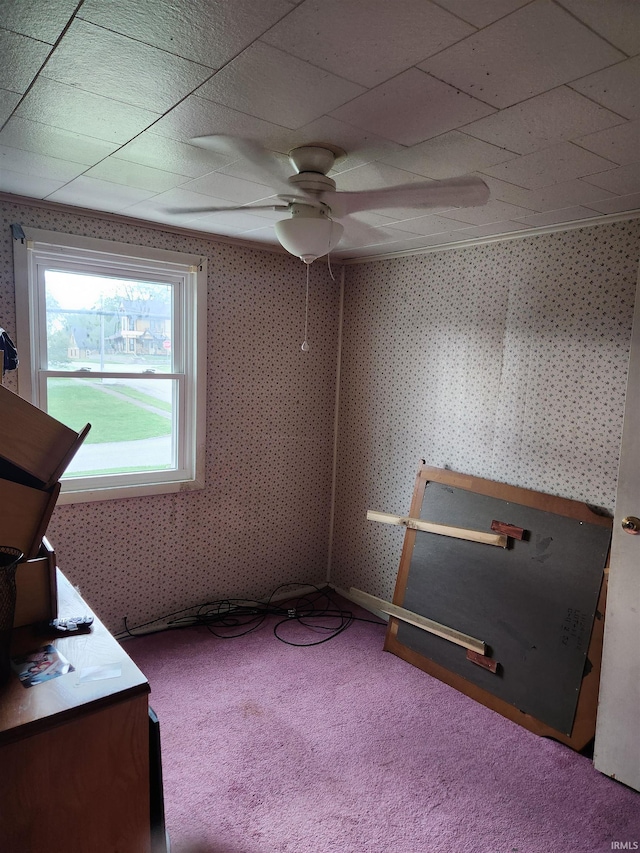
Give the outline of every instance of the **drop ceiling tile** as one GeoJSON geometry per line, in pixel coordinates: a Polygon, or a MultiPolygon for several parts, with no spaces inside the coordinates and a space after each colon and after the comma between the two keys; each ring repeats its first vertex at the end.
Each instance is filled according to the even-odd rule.
{"type": "Polygon", "coordinates": [[[581,137],[575,140],[577,144],[620,165],[626,165],[640,160],[640,119],[619,126],[581,137]]]}
{"type": "Polygon", "coordinates": [[[83,19],[166,51],[216,69],[220,68],[251,43],[293,8],[286,0],[225,0],[213,3],[209,0],[191,0],[187,3],[173,0],[111,0],[85,0],[79,13],[83,19]]]}
{"type": "Polygon", "coordinates": [[[533,191],[499,179],[489,175],[484,172],[478,172],[477,176],[481,178],[489,186],[491,199],[503,201],[529,209],[533,211],[539,211],[532,201],[533,191]]]}
{"type": "Polygon", "coordinates": [[[596,174],[589,175],[583,179],[587,182],[603,188],[620,195],[625,195],[640,192],[640,163],[633,163],[619,168],[596,174]]]}
{"type": "Polygon", "coordinates": [[[640,56],[636,56],[630,59],[594,73],[571,83],[571,87],[606,107],[629,119],[640,118],[640,56]]]}
{"type": "Polygon", "coordinates": [[[86,91],[162,113],[195,89],[213,73],[211,69],[165,52],[85,22],[75,20],[48,62],[44,73],[47,78],[86,91]]]}
{"type": "Polygon", "coordinates": [[[7,29],[50,44],[55,43],[78,4],[78,0],[56,0],[46,3],[41,0],[14,0],[14,2],[2,3],[2,25],[7,29]]]}
{"type": "Polygon", "coordinates": [[[394,222],[398,221],[400,217],[396,215],[397,211],[387,210],[386,215],[372,211],[359,211],[355,214],[351,214],[346,218],[349,220],[354,220],[373,227],[382,227],[387,226],[394,222]]]}
{"type": "Polygon", "coordinates": [[[390,155],[383,155],[380,159],[385,163],[437,180],[460,176],[514,158],[516,155],[502,147],[490,144],[466,134],[466,127],[464,133],[454,130],[390,155]]]}
{"type": "Polygon", "coordinates": [[[640,209],[640,191],[622,196],[613,196],[607,199],[599,200],[591,203],[590,207],[599,212],[606,214],[610,214],[640,209]]]}
{"type": "Polygon", "coordinates": [[[15,172],[27,174],[64,182],[71,180],[84,172],[87,167],[82,164],[74,163],[44,155],[0,145],[0,167],[15,172]]]}
{"type": "Polygon", "coordinates": [[[3,168],[0,172],[0,191],[35,198],[45,198],[51,193],[63,186],[65,182],[41,177],[36,175],[13,172],[3,168]]]}
{"type": "MultiPolygon", "coordinates": [[[[368,246],[374,246],[390,244],[399,241],[414,240],[418,238],[410,237],[413,232],[409,232],[405,229],[394,227],[386,226],[377,228],[362,241],[358,241],[357,245],[361,247],[368,246]]],[[[418,235],[421,237],[424,235],[418,235]]]]}
{"type": "Polygon", "coordinates": [[[615,168],[611,161],[606,160],[571,143],[566,142],[507,162],[484,170],[485,173],[529,189],[535,189],[615,168]]]}
{"type": "Polygon", "coordinates": [[[392,223],[394,228],[404,232],[408,232],[424,236],[458,230],[466,228],[468,223],[458,221],[452,218],[435,215],[424,215],[418,217],[396,221],[392,223]]]}
{"type": "Polygon", "coordinates": [[[91,168],[86,173],[89,177],[96,178],[118,184],[144,189],[156,193],[162,192],[189,181],[188,177],[110,157],[91,168]]]}
{"type": "Polygon", "coordinates": [[[509,14],[529,2],[531,0],[474,0],[470,2],[466,0],[438,0],[439,4],[476,27],[481,28],[509,14]]]}
{"type": "Polygon", "coordinates": [[[120,159],[157,169],[164,170],[194,178],[226,165],[232,159],[230,155],[223,155],[146,131],[118,150],[113,159],[120,159]]]}
{"type": "Polygon", "coordinates": [[[294,129],[307,124],[364,92],[364,88],[290,55],[267,44],[257,42],[248,48],[216,74],[200,88],[197,95],[236,110],[294,129]]]}
{"type": "Polygon", "coordinates": [[[556,184],[536,190],[530,191],[529,201],[533,210],[540,212],[546,212],[552,210],[584,205],[591,207],[593,201],[610,198],[613,194],[606,190],[587,183],[579,179],[556,184]]]}
{"type": "Polygon", "coordinates": [[[635,0],[607,0],[603,3],[592,0],[558,0],[560,4],[579,18],[586,24],[621,50],[632,55],[640,52],[640,4],[635,0]]]}
{"type": "Polygon", "coordinates": [[[201,225],[208,225],[217,233],[243,232],[253,230],[269,227],[265,220],[245,211],[233,211],[223,214],[210,214],[198,220],[201,225]]]}
{"type": "Polygon", "coordinates": [[[535,227],[574,222],[583,219],[591,218],[596,215],[594,210],[578,206],[535,214],[519,218],[519,221],[525,225],[535,227]]]}
{"type": "Polygon", "coordinates": [[[466,234],[466,238],[477,238],[495,236],[502,234],[517,232],[524,230],[525,226],[521,223],[515,222],[504,221],[497,223],[491,223],[474,227],[467,230],[466,234]]]}
{"type": "Polygon", "coordinates": [[[492,108],[415,68],[411,68],[389,81],[382,84],[332,112],[333,117],[391,139],[401,144],[413,145],[494,112],[492,108]]]}
{"type": "Polygon", "coordinates": [[[249,239],[253,243],[269,244],[277,246],[282,253],[281,245],[278,240],[273,226],[264,226],[261,228],[248,230],[240,232],[240,236],[244,239],[249,239]]]}
{"type": "Polygon", "coordinates": [[[323,0],[323,2],[303,2],[285,18],[264,35],[262,40],[318,66],[369,88],[379,84],[474,32],[475,29],[436,5],[424,0],[360,0],[346,3],[341,0],[323,0]]]}
{"type": "Polygon", "coordinates": [[[464,132],[490,143],[504,147],[521,154],[527,154],[588,133],[597,131],[622,123],[622,118],[617,114],[599,106],[566,86],[562,86],[500,111],[464,127],[464,132]]]}
{"type": "Polygon", "coordinates": [[[419,65],[420,68],[476,97],[497,107],[504,108],[612,64],[626,57],[550,0],[536,0],[531,3],[419,65]]]}
{"type": "Polygon", "coordinates": [[[19,93],[11,92],[5,89],[0,89],[0,125],[7,121],[22,98],[19,93]]]}
{"type": "Polygon", "coordinates": [[[2,84],[5,89],[21,94],[25,92],[40,69],[50,51],[50,45],[9,31],[0,29],[0,51],[2,75],[2,84]]]}
{"type": "Polygon", "coordinates": [[[274,194],[269,186],[244,180],[217,172],[212,172],[207,175],[194,179],[183,185],[184,189],[191,191],[213,196],[240,204],[244,204],[269,197],[274,194]]]}
{"type": "Polygon", "coordinates": [[[17,109],[16,114],[24,118],[45,123],[69,132],[84,134],[111,142],[125,143],[157,119],[159,114],[74,88],[40,76],[17,109]]]}
{"type": "Polygon", "coordinates": [[[91,166],[108,156],[118,149],[118,145],[76,133],[67,132],[36,121],[31,121],[14,115],[0,132],[0,144],[86,165],[91,166]]]}
{"type": "Polygon", "coordinates": [[[295,133],[289,129],[237,111],[197,96],[192,95],[179,104],[153,126],[154,133],[181,141],[188,141],[190,138],[213,134],[223,134],[245,138],[259,142],[270,150],[286,153],[297,144],[295,133]]]}
{"type": "Polygon", "coordinates": [[[119,212],[134,203],[150,196],[151,192],[137,188],[123,186],[84,176],[81,176],[48,196],[49,200],[65,204],[106,211],[119,212]]]}
{"type": "Polygon", "coordinates": [[[461,222],[480,226],[482,225],[514,219],[521,216],[531,214],[530,209],[521,207],[497,200],[490,200],[486,205],[473,208],[459,209],[449,212],[448,216],[453,219],[461,222]]]}

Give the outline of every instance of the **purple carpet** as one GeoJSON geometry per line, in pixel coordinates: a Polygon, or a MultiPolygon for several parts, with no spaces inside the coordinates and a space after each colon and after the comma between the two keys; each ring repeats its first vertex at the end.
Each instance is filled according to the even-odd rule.
{"type": "MultiPolygon", "coordinates": [[[[196,849],[208,853],[514,853],[595,853],[640,847],[640,795],[595,771],[590,760],[555,742],[535,736],[383,650],[384,627],[357,622],[331,641],[308,649],[289,646],[273,637],[271,619],[259,630],[239,639],[219,640],[202,627],[177,630],[127,641],[125,647],[152,684],[150,703],[160,719],[166,817],[173,853],[196,849]]],[[[318,638],[291,622],[290,639],[307,641],[318,638]]]]}

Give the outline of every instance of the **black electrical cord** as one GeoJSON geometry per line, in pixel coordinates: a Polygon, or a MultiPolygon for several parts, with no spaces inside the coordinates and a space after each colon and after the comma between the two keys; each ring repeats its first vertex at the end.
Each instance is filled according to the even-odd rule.
{"type": "Polygon", "coordinates": [[[124,621],[124,631],[115,636],[119,639],[133,638],[155,632],[140,630],[161,622],[165,623],[159,631],[198,626],[204,627],[218,639],[231,639],[244,636],[262,627],[268,617],[279,617],[273,628],[273,635],[284,644],[300,647],[316,646],[336,637],[356,621],[387,625],[383,621],[355,616],[352,611],[344,609],[332,595],[329,587],[320,588],[313,585],[292,582],[279,585],[264,602],[241,599],[225,599],[175,611],[164,616],[130,627],[125,616],[124,621]],[[309,642],[301,642],[291,638],[292,628],[295,624],[311,632],[325,634],[322,639],[309,642]],[[308,587],[311,591],[279,603],[272,601],[278,592],[290,586],[297,587],[308,587]],[[283,636],[289,631],[289,638],[283,636]]]}

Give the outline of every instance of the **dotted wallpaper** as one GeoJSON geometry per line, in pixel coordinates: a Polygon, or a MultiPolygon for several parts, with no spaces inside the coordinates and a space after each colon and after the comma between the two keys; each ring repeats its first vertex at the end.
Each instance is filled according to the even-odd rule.
{"type": "Polygon", "coordinates": [[[421,457],[429,464],[586,502],[610,510],[614,508],[632,319],[640,253],[640,219],[466,248],[346,267],[334,540],[330,579],[340,588],[356,587],[389,600],[393,593],[405,530],[365,521],[368,509],[400,514],[407,513],[421,457]]]}
{"type": "MultiPolygon", "coordinates": [[[[340,288],[320,262],[311,266],[309,312],[309,353],[302,353],[307,268],[295,258],[83,215],[4,203],[0,207],[3,222],[0,252],[0,323],[16,340],[11,223],[204,255],[208,260],[208,365],[206,487],[199,491],[56,507],[47,531],[62,569],[112,631],[121,630],[125,615],[132,625],[190,606],[229,597],[265,598],[282,582],[323,584],[326,579],[330,512],[340,288]]],[[[9,374],[4,384],[16,391],[15,375],[9,374]]]]}

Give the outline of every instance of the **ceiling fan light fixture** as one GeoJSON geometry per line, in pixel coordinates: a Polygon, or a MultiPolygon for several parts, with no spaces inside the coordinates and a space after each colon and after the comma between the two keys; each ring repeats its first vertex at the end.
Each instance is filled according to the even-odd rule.
{"type": "Polygon", "coordinates": [[[299,205],[293,204],[291,218],[276,222],[275,229],[278,240],[285,249],[308,264],[333,250],[342,236],[344,228],[341,224],[332,220],[325,211],[305,205],[299,205]]]}

